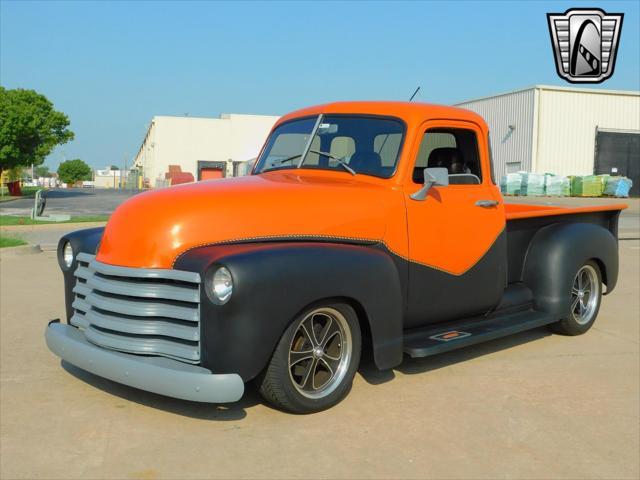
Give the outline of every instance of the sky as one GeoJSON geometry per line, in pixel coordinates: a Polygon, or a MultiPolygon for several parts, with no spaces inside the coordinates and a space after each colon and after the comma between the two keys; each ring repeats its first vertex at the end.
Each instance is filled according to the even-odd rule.
{"type": "Polygon", "coordinates": [[[556,75],[545,14],[577,7],[599,7],[610,13],[625,13],[614,77],[593,88],[640,90],[640,2],[478,2],[270,2],[76,1],[72,2],[0,0],[0,84],[6,88],[31,88],[47,96],[57,108],[69,116],[76,140],[56,148],[45,163],[54,171],[63,159],[82,158],[94,167],[132,163],[153,115],[181,115],[215,117],[222,113],[238,113],[279,115],[305,106],[339,100],[407,100],[418,85],[422,87],[416,101],[449,104],[540,84],[571,86],[556,75]]]}

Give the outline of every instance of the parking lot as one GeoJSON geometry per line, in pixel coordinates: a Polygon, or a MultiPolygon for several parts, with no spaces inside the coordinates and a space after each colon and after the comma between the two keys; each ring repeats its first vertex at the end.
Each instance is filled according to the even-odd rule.
{"type": "Polygon", "coordinates": [[[424,478],[639,478],[639,399],[640,240],[620,241],[621,273],[617,290],[604,300],[597,324],[585,335],[576,338],[551,335],[544,328],[462,350],[420,360],[408,359],[396,370],[378,373],[365,358],[348,399],[333,409],[307,417],[285,414],[266,406],[252,388],[237,404],[216,406],[169,399],[110,382],[61,363],[45,346],[43,335],[48,320],[64,315],[62,278],[53,252],[16,256],[1,256],[0,354],[0,478],[10,478],[424,478]]]}

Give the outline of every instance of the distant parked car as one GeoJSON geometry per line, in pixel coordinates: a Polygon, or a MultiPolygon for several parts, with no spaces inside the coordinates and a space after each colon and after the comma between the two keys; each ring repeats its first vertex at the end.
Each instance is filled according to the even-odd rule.
{"type": "Polygon", "coordinates": [[[94,188],[95,186],[94,181],[82,181],[82,188],[94,188]]]}

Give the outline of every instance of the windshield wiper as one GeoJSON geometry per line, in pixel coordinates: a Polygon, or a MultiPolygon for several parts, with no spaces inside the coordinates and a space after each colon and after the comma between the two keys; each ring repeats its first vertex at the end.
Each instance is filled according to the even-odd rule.
{"type": "Polygon", "coordinates": [[[310,149],[309,152],[325,156],[336,161],[346,170],[353,175],[356,175],[356,171],[353,169],[343,160],[327,152],[326,152],[310,149]]]}
{"type": "MultiPolygon", "coordinates": [[[[329,153],[312,149],[310,149],[307,151],[316,154],[325,156],[336,161],[347,171],[353,175],[356,175],[356,171],[349,166],[344,160],[329,153]]],[[[302,156],[302,154],[297,154],[283,159],[278,161],[278,167],[282,166],[282,164],[286,162],[291,161],[302,156]]]]}

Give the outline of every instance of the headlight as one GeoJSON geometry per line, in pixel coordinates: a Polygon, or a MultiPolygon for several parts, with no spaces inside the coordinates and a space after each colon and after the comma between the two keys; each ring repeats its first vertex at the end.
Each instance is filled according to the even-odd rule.
{"type": "Polygon", "coordinates": [[[233,280],[230,271],[225,267],[219,267],[213,276],[211,285],[212,291],[212,297],[215,303],[221,305],[226,303],[231,297],[233,290],[233,280]]]}
{"type": "Polygon", "coordinates": [[[72,266],[74,258],[74,254],[73,249],[70,242],[67,241],[63,249],[63,260],[66,267],[69,268],[72,266]]]}

